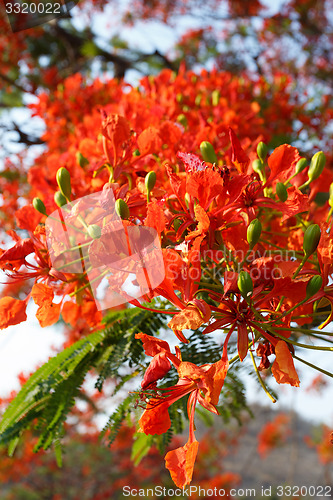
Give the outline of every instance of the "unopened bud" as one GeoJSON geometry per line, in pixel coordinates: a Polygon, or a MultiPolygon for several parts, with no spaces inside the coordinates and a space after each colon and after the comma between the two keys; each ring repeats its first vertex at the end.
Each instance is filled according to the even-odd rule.
{"type": "Polygon", "coordinates": [[[313,296],[321,289],[323,281],[322,277],[320,275],[316,275],[312,277],[308,283],[306,289],[306,297],[309,298],[313,296]]]}
{"type": "Polygon", "coordinates": [[[47,215],[46,210],[46,208],[42,200],[41,199],[36,197],[37,198],[34,198],[32,203],[35,210],[44,215],[47,215]]]}
{"type": "Polygon", "coordinates": [[[268,149],[267,145],[263,142],[259,142],[258,146],[257,147],[257,154],[259,159],[263,162],[264,162],[268,153],[268,149]]]}
{"type": "Polygon", "coordinates": [[[181,114],[177,116],[177,121],[185,128],[187,127],[188,123],[186,116],[183,114],[181,114]]]}
{"type": "Polygon", "coordinates": [[[261,160],[257,159],[255,159],[252,163],[252,167],[255,172],[259,174],[260,173],[264,170],[264,166],[261,160]]]}
{"type": "Polygon", "coordinates": [[[302,157],[296,164],[295,169],[295,174],[298,174],[304,170],[307,166],[308,162],[306,158],[302,157]]]}
{"type": "Polygon", "coordinates": [[[217,163],[218,160],[213,147],[212,144],[207,141],[203,141],[200,145],[200,148],[202,156],[205,162],[213,163],[217,163]]]}
{"type": "Polygon", "coordinates": [[[329,190],[329,204],[333,209],[333,183],[331,183],[329,190]]]}
{"type": "Polygon", "coordinates": [[[146,175],[145,180],[145,185],[148,192],[151,192],[154,188],[156,181],[156,173],[153,171],[151,171],[146,175]]]}
{"type": "Polygon", "coordinates": [[[130,215],[129,209],[127,204],[124,200],[120,199],[117,199],[115,204],[115,208],[117,213],[121,219],[128,219],[130,215]]]}
{"type": "Polygon", "coordinates": [[[249,299],[253,292],[253,283],[250,274],[246,271],[242,270],[239,274],[237,282],[237,284],[242,296],[247,300],[249,299]]]}
{"type": "Polygon", "coordinates": [[[212,93],[212,104],[214,107],[218,105],[219,104],[220,94],[219,90],[214,90],[212,93]]]}
{"type": "Polygon", "coordinates": [[[279,199],[283,202],[284,202],[287,200],[288,196],[287,188],[286,187],[283,183],[280,182],[276,184],[276,193],[279,199]]]}
{"type": "Polygon", "coordinates": [[[77,151],[76,158],[77,162],[80,167],[83,168],[89,164],[89,160],[82,155],[82,153],[78,152],[77,151]]]}
{"type": "Polygon", "coordinates": [[[247,229],[247,240],[251,249],[255,246],[258,241],[259,241],[262,229],[262,227],[261,222],[257,219],[253,219],[250,223],[247,229]]]}
{"type": "Polygon", "coordinates": [[[313,156],[311,160],[310,165],[308,172],[308,177],[310,181],[312,181],[318,178],[321,174],[324,168],[326,162],[326,158],[324,152],[320,151],[313,156]]]}
{"type": "Polygon", "coordinates": [[[57,206],[61,208],[63,206],[67,204],[67,201],[64,195],[59,191],[57,191],[54,195],[54,200],[57,206]]]}
{"type": "Polygon", "coordinates": [[[59,168],[56,175],[56,179],[61,192],[68,199],[70,199],[71,193],[71,183],[70,174],[66,168],[62,167],[60,168],[59,168]]]}
{"type": "Polygon", "coordinates": [[[93,225],[89,225],[87,229],[89,236],[93,239],[97,239],[101,237],[101,230],[100,226],[99,226],[95,224],[91,224],[93,225]]]}
{"type": "Polygon", "coordinates": [[[319,225],[315,224],[311,224],[306,230],[304,234],[303,247],[304,252],[307,257],[308,257],[316,251],[321,235],[321,231],[319,225]]]}

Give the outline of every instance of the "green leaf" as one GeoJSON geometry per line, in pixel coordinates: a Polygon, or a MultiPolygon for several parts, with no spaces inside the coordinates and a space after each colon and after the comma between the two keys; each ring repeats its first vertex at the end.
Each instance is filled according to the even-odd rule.
{"type": "Polygon", "coordinates": [[[136,467],[141,461],[148,453],[150,449],[153,442],[153,435],[147,435],[143,433],[136,433],[134,443],[132,447],[131,459],[136,467]]]}

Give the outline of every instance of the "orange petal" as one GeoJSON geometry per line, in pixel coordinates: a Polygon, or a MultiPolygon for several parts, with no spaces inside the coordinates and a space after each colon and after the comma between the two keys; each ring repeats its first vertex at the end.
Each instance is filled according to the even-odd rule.
{"type": "Polygon", "coordinates": [[[283,172],[283,178],[288,179],[294,172],[294,168],[297,162],[300,158],[299,152],[296,148],[291,146],[287,144],[283,144],[275,149],[268,159],[268,165],[271,172],[268,181],[270,182],[277,177],[279,178],[283,172]]]}
{"type": "Polygon", "coordinates": [[[148,205],[147,213],[147,217],[145,220],[145,226],[155,228],[159,235],[164,231],[165,227],[165,218],[163,210],[161,206],[160,206],[155,202],[150,202],[148,205]]]}
{"type": "Polygon", "coordinates": [[[206,212],[200,205],[196,205],[194,208],[195,215],[196,219],[198,222],[197,229],[191,232],[187,235],[185,239],[187,240],[201,235],[207,232],[209,228],[210,224],[210,220],[206,212]]]}
{"type": "Polygon", "coordinates": [[[156,406],[146,409],[141,417],[139,421],[140,431],[148,435],[151,434],[157,434],[159,435],[164,433],[170,428],[171,424],[170,417],[168,411],[169,403],[162,403],[158,404],[158,401],[152,398],[148,404],[153,406],[156,401],[156,406]]]}
{"type": "Polygon", "coordinates": [[[139,136],[137,140],[139,150],[141,155],[145,155],[151,153],[158,153],[162,145],[161,137],[160,139],[159,134],[159,130],[154,127],[150,126],[142,132],[139,136]]]}
{"type": "Polygon", "coordinates": [[[26,302],[10,297],[4,297],[0,299],[0,329],[4,329],[11,325],[19,324],[27,319],[26,310],[26,302]]]}
{"type": "Polygon", "coordinates": [[[170,352],[170,348],[168,343],[165,341],[143,333],[139,333],[135,334],[135,338],[140,339],[141,339],[146,356],[147,355],[152,357],[162,352],[170,352]]]}
{"type": "Polygon", "coordinates": [[[240,142],[238,138],[231,128],[229,128],[229,135],[231,143],[232,149],[232,155],[231,160],[232,162],[240,173],[245,173],[250,162],[248,157],[242,148],[240,142]]]}
{"type": "Polygon", "coordinates": [[[295,369],[293,359],[286,342],[280,340],[275,347],[276,358],[272,366],[272,373],[278,383],[287,383],[293,386],[298,387],[300,383],[297,373],[295,369]]]}
{"type": "Polygon", "coordinates": [[[184,446],[168,452],[165,457],[166,467],[169,471],[172,479],[178,488],[182,488],[191,483],[192,479],[193,471],[198,449],[199,444],[197,440],[191,442],[187,442],[184,446]]]}
{"type": "Polygon", "coordinates": [[[36,314],[36,316],[39,322],[41,327],[45,327],[50,326],[54,324],[59,320],[61,304],[56,304],[50,303],[52,304],[47,304],[40,306],[36,314]]]}
{"type": "Polygon", "coordinates": [[[47,305],[49,306],[52,302],[54,297],[54,293],[51,287],[41,283],[35,283],[32,288],[31,295],[35,303],[39,306],[47,305]]]}

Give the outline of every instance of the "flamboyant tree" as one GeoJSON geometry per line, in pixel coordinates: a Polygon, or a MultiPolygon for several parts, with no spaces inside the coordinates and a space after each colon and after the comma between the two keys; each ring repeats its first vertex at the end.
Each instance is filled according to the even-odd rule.
{"type": "MultiPolygon", "coordinates": [[[[302,349],[332,350],[329,331],[322,330],[331,323],[333,255],[332,248],[333,176],[329,151],[317,151],[330,143],[329,130],[330,109],[327,74],[330,55],[306,45],[306,40],[329,40],[329,33],[314,30],[329,24],[322,1],[297,3],[286,2],[279,15],[266,15],[261,2],[207,2],[203,28],[185,34],[170,52],[137,53],[117,38],[102,48],[92,28],[76,29],[74,16],[16,34],[3,33],[1,40],[7,65],[1,78],[4,107],[13,108],[26,93],[36,97],[28,106],[31,116],[42,120],[45,130],[39,137],[16,127],[21,143],[44,145],[32,158],[27,149],[5,160],[0,181],[3,197],[1,214],[2,226],[12,241],[0,250],[0,267],[7,277],[0,301],[0,329],[26,321],[28,300],[38,304],[37,319],[43,328],[63,320],[67,336],[63,350],[31,376],[5,411],[0,425],[1,440],[13,451],[24,429],[38,425],[37,450],[55,445],[57,450],[88,372],[95,376],[95,388],[100,392],[108,379],[113,383],[112,399],[118,403],[106,427],[112,441],[125,418],[135,417],[144,450],[155,443],[169,445],[172,434],[182,431],[188,420],[188,443],[168,451],[164,462],[178,488],[190,483],[198,450],[194,421],[195,411],[237,415],[246,404],[239,372],[242,366],[252,367],[264,391],[274,403],[277,397],[267,385],[267,379],[297,387],[301,383],[293,360],[333,376],[319,366],[312,365],[302,357],[302,349]],[[227,49],[255,37],[252,59],[227,49]],[[133,67],[147,73],[136,86],[121,78],[133,67]],[[114,73],[94,78],[94,61],[112,64],[114,73]],[[274,37],[294,41],[287,53],[274,37]],[[216,39],[219,23],[223,24],[222,39],[216,39]],[[210,22],[209,9],[218,14],[210,22]]],[[[174,22],[179,14],[204,15],[195,2],[137,2],[134,10],[139,19],[160,18],[161,22],[174,22]]],[[[122,13],[127,23],[137,23],[132,7],[122,13]]]]}

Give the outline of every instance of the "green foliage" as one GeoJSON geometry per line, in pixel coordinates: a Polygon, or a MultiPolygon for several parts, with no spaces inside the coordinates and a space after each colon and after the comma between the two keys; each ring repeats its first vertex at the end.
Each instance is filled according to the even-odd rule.
{"type": "MultiPolygon", "coordinates": [[[[141,341],[135,339],[135,334],[142,331],[146,334],[156,336],[164,324],[164,316],[158,313],[136,308],[129,308],[124,311],[110,313],[104,318],[105,328],[80,340],[51,359],[34,373],[5,411],[0,426],[0,444],[7,444],[12,454],[24,430],[34,425],[40,437],[34,450],[49,449],[53,443],[57,462],[61,467],[61,439],[64,433],[63,426],[74,405],[77,398],[81,396],[81,388],[87,374],[92,370],[99,374],[94,388],[102,391],[105,380],[111,380],[115,383],[112,396],[124,389],[125,384],[137,378],[142,379],[147,366],[141,341]]],[[[153,443],[162,453],[169,444],[174,435],[183,433],[187,418],[187,396],[175,402],[169,409],[171,427],[163,436],[155,436],[150,440],[140,439],[133,448],[133,455],[138,463],[153,443]]],[[[216,362],[221,357],[222,348],[210,335],[204,335],[197,329],[189,338],[190,342],[181,346],[183,360],[192,362],[199,365],[216,362]]],[[[219,409],[224,422],[234,417],[240,421],[242,412],[246,406],[244,387],[237,374],[237,366],[228,371],[219,409]]],[[[138,394],[130,391],[110,416],[101,434],[111,444],[115,439],[119,430],[126,419],[130,419],[137,405],[138,394]]],[[[163,387],[174,386],[178,380],[177,372],[173,367],[163,379],[163,387]]],[[[212,425],[203,411],[197,413],[206,425],[212,425]]],[[[154,308],[160,304],[156,300],[154,308]]]]}

